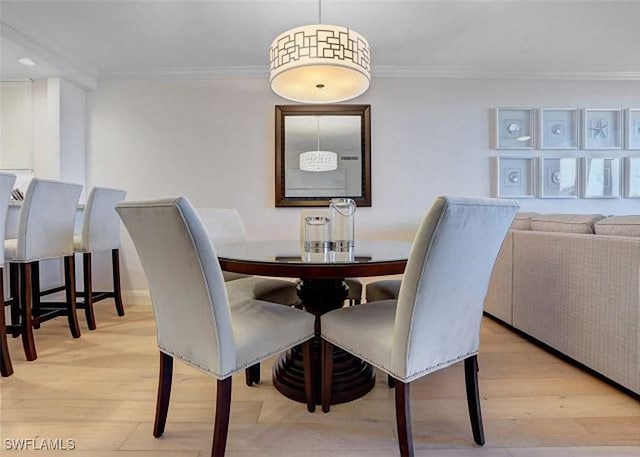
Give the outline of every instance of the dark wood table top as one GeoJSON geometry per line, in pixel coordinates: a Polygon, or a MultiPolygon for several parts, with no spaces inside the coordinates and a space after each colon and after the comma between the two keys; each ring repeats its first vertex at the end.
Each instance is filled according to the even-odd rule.
{"type": "Polygon", "coordinates": [[[251,275],[316,279],[377,276],[400,274],[404,271],[411,247],[411,242],[380,240],[357,240],[352,255],[345,253],[331,253],[326,256],[314,254],[307,259],[302,251],[300,241],[255,241],[217,246],[216,250],[222,270],[251,275]]]}

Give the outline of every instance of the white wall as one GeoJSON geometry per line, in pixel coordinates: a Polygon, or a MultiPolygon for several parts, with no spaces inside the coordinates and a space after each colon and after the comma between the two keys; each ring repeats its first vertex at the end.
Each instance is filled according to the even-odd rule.
{"type": "MultiPolygon", "coordinates": [[[[60,180],[78,183],[84,185],[86,178],[86,120],[87,116],[86,109],[86,94],[85,90],[61,78],[60,83],[60,109],[59,113],[60,121],[60,180]]],[[[82,191],[81,202],[86,198],[86,191],[82,191]]]]}
{"type": "MultiPolygon", "coordinates": [[[[38,80],[33,82],[33,134],[34,150],[33,167],[34,175],[43,178],[57,178],[59,175],[59,150],[55,146],[57,138],[53,138],[56,129],[50,125],[52,119],[56,119],[60,116],[56,113],[54,109],[49,110],[49,88],[48,80],[38,80]]],[[[59,108],[58,103],[55,105],[59,108]]]]}
{"type": "Polygon", "coordinates": [[[32,86],[31,81],[1,81],[0,86],[0,169],[31,169],[33,156],[32,129],[32,86]]]}
{"type": "MultiPolygon", "coordinates": [[[[298,239],[298,209],[274,208],[274,104],[287,104],[271,92],[267,81],[260,79],[212,79],[206,80],[154,81],[114,80],[101,81],[97,90],[89,96],[88,185],[106,185],[128,189],[130,200],[185,194],[197,207],[231,207],[240,210],[251,239],[298,239]]],[[[435,197],[440,194],[489,196],[490,192],[490,157],[497,152],[489,148],[489,107],[519,105],[541,107],[640,107],[640,81],[585,81],[421,79],[374,79],[370,91],[352,102],[372,104],[372,208],[360,208],[357,213],[357,237],[366,238],[411,239],[419,220],[435,197]]],[[[640,213],[640,200],[534,200],[521,200],[522,209],[534,211],[618,214],[640,213]]],[[[139,290],[146,288],[143,274],[129,240],[125,235],[123,250],[125,271],[123,288],[139,290]]]]}
{"type": "Polygon", "coordinates": [[[86,176],[86,94],[85,90],[61,78],[49,78],[34,82],[34,125],[36,137],[34,172],[35,176],[63,180],[84,185],[86,176]]]}

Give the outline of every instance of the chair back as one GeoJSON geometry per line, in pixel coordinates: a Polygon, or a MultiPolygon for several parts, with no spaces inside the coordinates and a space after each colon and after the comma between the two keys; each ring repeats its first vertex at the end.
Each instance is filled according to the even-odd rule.
{"type": "Polygon", "coordinates": [[[87,252],[117,249],[120,245],[120,219],[115,210],[116,204],[124,200],[126,196],[126,191],[122,190],[99,187],[94,187],[91,191],[88,198],[83,217],[82,232],[81,236],[82,240],[82,249],[87,252]]]}
{"type": "MultiPolygon", "coordinates": [[[[7,173],[0,173],[0,240],[5,240],[6,219],[10,197],[16,179],[15,175],[7,173]]],[[[0,268],[4,266],[4,248],[0,250],[0,268]]],[[[5,310],[0,310],[1,313],[5,310]]]]}
{"type": "Polygon", "coordinates": [[[38,260],[73,255],[73,238],[75,217],[82,186],[77,184],[34,178],[30,183],[26,191],[19,218],[16,256],[16,260],[38,260]]]}
{"type": "Polygon", "coordinates": [[[246,233],[244,224],[239,213],[236,209],[202,208],[198,208],[197,211],[214,245],[230,244],[235,243],[241,243],[246,241],[246,233]]]}
{"type": "Polygon", "coordinates": [[[456,197],[438,197],[421,223],[414,241],[399,293],[391,358],[392,369],[410,380],[473,355],[478,351],[480,328],[484,301],[493,267],[501,246],[518,208],[515,201],[492,199],[456,197]]]}
{"type": "Polygon", "coordinates": [[[136,202],[120,202],[116,209],[133,241],[139,256],[148,281],[157,327],[157,339],[160,350],[211,374],[219,379],[225,378],[235,368],[236,352],[227,293],[214,247],[201,220],[187,198],[178,198],[136,202]]]}

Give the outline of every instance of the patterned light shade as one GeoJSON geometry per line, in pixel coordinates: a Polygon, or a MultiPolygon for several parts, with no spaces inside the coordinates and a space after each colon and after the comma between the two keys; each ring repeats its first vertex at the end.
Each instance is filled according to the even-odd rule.
{"type": "Polygon", "coordinates": [[[298,27],[284,32],[273,41],[270,48],[270,79],[272,90],[282,97],[291,100],[306,103],[333,103],[351,99],[360,95],[368,89],[370,81],[370,48],[366,39],[358,33],[345,27],[325,24],[317,24],[298,27]]]}
{"type": "Polygon", "coordinates": [[[336,170],[337,168],[337,154],[330,151],[309,151],[300,154],[299,161],[300,170],[305,171],[318,172],[336,170]]]}

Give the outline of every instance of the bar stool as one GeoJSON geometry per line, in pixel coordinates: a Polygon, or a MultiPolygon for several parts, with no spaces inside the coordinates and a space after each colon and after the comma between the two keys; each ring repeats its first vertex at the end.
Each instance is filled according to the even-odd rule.
{"type": "MultiPolygon", "coordinates": [[[[13,374],[13,370],[7,343],[7,332],[5,319],[4,284],[4,250],[0,250],[0,357],[0,370],[1,376],[6,377],[13,374]]],[[[7,210],[10,197],[16,178],[14,174],[0,173],[0,239],[4,240],[5,232],[7,210]]]]}
{"type": "Polygon", "coordinates": [[[12,325],[8,327],[15,336],[21,335],[27,361],[34,361],[37,357],[33,333],[33,328],[48,320],[60,316],[67,316],[71,333],[75,339],[81,336],[76,314],[75,280],[73,242],[73,229],[76,210],[82,187],[76,184],[34,178],[28,186],[20,213],[17,238],[4,240],[4,249],[5,261],[10,263],[10,274],[12,297],[12,325]],[[57,288],[41,293],[39,282],[39,262],[44,260],[64,257],[64,270],[65,284],[63,288],[57,288]],[[66,291],[66,300],[63,307],[51,306],[40,302],[40,296],[62,289],[66,291]],[[14,318],[19,316],[20,321],[17,326],[14,318]]]}
{"type": "Polygon", "coordinates": [[[100,187],[94,187],[90,192],[84,212],[81,234],[74,235],[74,251],[82,254],[84,292],[77,292],[77,296],[85,298],[83,302],[78,304],[78,308],[84,309],[89,330],[96,330],[96,325],[93,304],[104,299],[113,298],[118,316],[125,316],[121,293],[119,258],[120,236],[120,219],[115,210],[116,204],[124,200],[127,191],[100,187]],[[92,291],[92,253],[111,250],[113,291],[92,291]]]}

